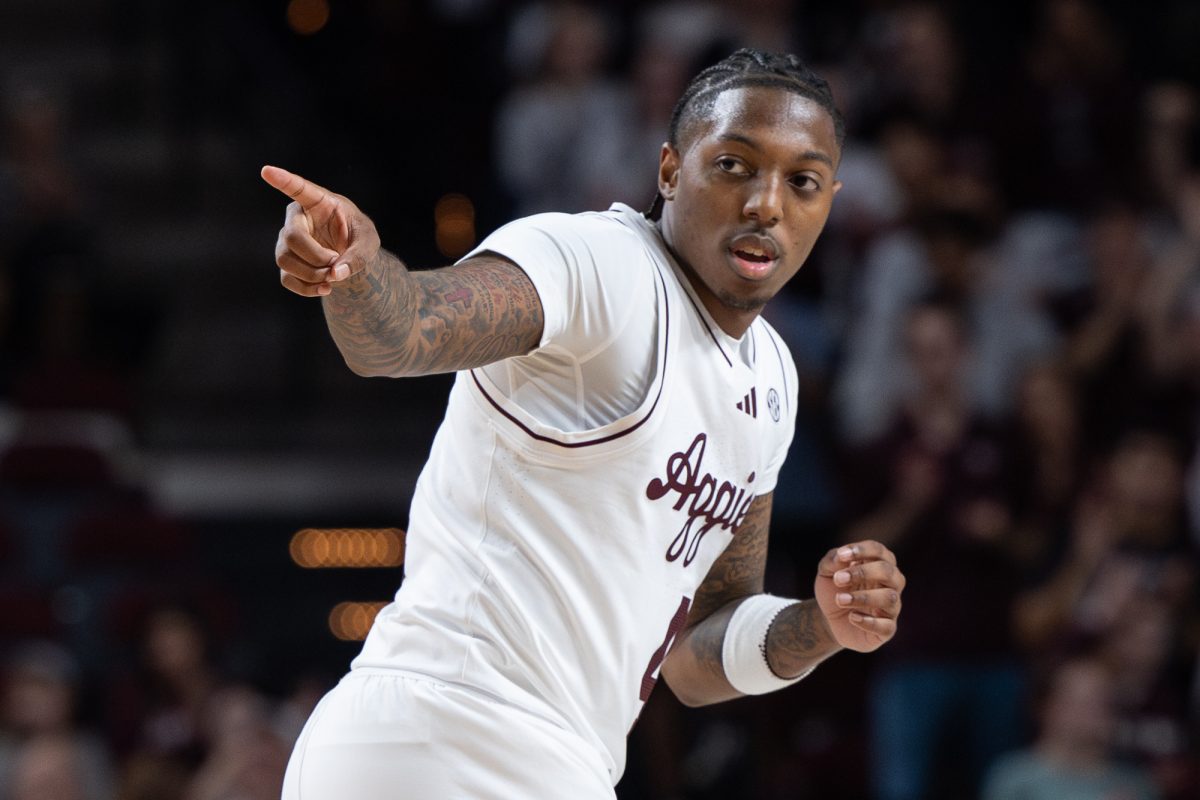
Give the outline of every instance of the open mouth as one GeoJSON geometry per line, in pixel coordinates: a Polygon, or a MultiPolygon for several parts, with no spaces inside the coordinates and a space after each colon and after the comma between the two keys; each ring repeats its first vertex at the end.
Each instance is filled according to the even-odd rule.
{"type": "Polygon", "coordinates": [[[741,259],[757,263],[770,263],[773,259],[764,252],[759,250],[742,249],[733,250],[735,256],[741,259]]]}
{"type": "Polygon", "coordinates": [[[760,280],[771,273],[778,260],[777,252],[773,242],[763,236],[745,235],[734,240],[729,249],[735,270],[743,277],[750,280],[760,280]]]}

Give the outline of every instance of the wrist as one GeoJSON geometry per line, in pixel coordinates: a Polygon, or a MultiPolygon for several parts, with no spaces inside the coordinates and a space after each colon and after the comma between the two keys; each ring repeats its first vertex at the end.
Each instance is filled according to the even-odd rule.
{"type": "Polygon", "coordinates": [[[769,634],[775,620],[785,611],[797,605],[798,601],[761,594],[756,594],[745,598],[738,604],[725,629],[722,645],[722,665],[726,680],[738,692],[745,695],[762,694],[784,688],[802,678],[803,674],[782,679],[769,664],[769,634]]]}
{"type": "Polygon", "coordinates": [[[785,681],[805,676],[820,663],[843,648],[836,638],[828,620],[815,599],[809,599],[785,608],[775,619],[768,630],[766,653],[767,663],[773,673],[785,681]]]}
{"type": "MultiPolygon", "coordinates": [[[[373,286],[378,286],[381,277],[385,270],[385,251],[378,249],[373,256],[364,260],[360,269],[344,278],[331,283],[332,294],[351,297],[355,297],[368,290],[373,286]]],[[[335,270],[347,262],[339,261],[334,266],[335,270]]]]}

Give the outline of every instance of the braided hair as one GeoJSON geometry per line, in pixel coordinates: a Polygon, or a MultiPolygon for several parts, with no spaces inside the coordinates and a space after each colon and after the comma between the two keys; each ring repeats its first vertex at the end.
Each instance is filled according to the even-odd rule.
{"type": "MultiPolygon", "coordinates": [[[[679,150],[681,133],[711,112],[719,95],[725,91],[743,87],[765,87],[784,89],[811,100],[828,112],[834,124],[835,136],[839,147],[845,138],[845,122],[835,104],[829,83],[793,54],[778,54],[750,48],[742,48],[696,75],[686,88],[673,110],[668,131],[668,143],[679,150]]],[[[654,221],[661,216],[664,200],[661,194],[657,194],[646,216],[654,221]]]]}

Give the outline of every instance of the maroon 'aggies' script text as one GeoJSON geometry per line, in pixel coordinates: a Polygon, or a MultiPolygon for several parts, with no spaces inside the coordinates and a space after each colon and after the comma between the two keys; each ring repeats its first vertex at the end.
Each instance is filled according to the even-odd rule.
{"type": "MultiPolygon", "coordinates": [[[[747,489],[726,481],[719,482],[711,473],[701,472],[707,437],[706,433],[698,433],[686,452],[676,452],[669,457],[664,478],[654,478],[647,486],[645,495],[652,500],[659,500],[673,490],[679,495],[673,509],[679,510],[691,499],[687,519],[666,552],[666,559],[673,562],[683,555],[683,567],[690,565],[705,534],[716,526],[736,532],[754,498],[747,489]]],[[[747,483],[752,483],[756,475],[752,472],[747,479],[747,483]]]]}

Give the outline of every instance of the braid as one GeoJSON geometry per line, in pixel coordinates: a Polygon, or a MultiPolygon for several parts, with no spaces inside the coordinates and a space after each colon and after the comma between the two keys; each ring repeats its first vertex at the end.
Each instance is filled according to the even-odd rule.
{"type": "Polygon", "coordinates": [[[742,48],[716,64],[701,71],[688,85],[673,111],[669,128],[669,142],[677,147],[680,129],[691,119],[711,110],[717,96],[726,90],[748,86],[761,86],[784,89],[814,101],[829,113],[834,123],[837,140],[840,145],[844,139],[844,121],[835,104],[828,82],[809,68],[796,56],[789,54],[777,54],[749,48],[742,48]]]}
{"type": "MultiPolygon", "coordinates": [[[[696,75],[686,88],[673,110],[668,131],[668,141],[675,149],[680,147],[680,132],[710,112],[718,96],[726,90],[749,86],[777,88],[792,92],[815,102],[829,114],[833,122],[837,143],[841,146],[845,136],[845,122],[835,104],[829,83],[794,55],[772,53],[750,48],[742,48],[696,75]]],[[[663,201],[661,196],[656,196],[653,204],[646,214],[650,219],[657,219],[661,213],[663,201]]]]}

